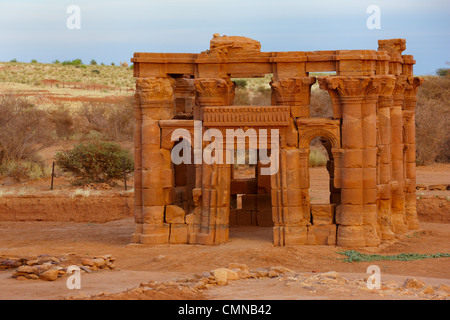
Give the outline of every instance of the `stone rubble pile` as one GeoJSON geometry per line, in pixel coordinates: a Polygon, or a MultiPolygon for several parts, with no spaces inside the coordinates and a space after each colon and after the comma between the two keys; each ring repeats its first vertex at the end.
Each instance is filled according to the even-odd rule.
{"type": "Polygon", "coordinates": [[[110,255],[99,256],[92,258],[83,258],[74,256],[74,255],[58,257],[46,255],[41,255],[37,257],[29,259],[24,258],[0,257],[0,270],[15,269],[12,278],[19,280],[31,279],[35,280],[39,279],[49,281],[53,281],[67,274],[67,267],[72,266],[78,266],[81,272],[91,273],[96,271],[114,269],[115,267],[115,258],[110,255]]]}
{"type": "Polygon", "coordinates": [[[340,293],[353,294],[358,295],[358,290],[382,296],[412,296],[417,298],[441,300],[450,299],[450,286],[443,284],[436,286],[428,285],[421,280],[411,278],[402,283],[398,283],[393,281],[382,283],[380,289],[369,289],[367,286],[367,279],[347,279],[335,271],[314,274],[306,273],[297,273],[289,269],[282,266],[275,266],[268,268],[263,268],[249,269],[248,265],[237,263],[230,263],[227,268],[218,268],[207,272],[195,274],[193,276],[180,278],[175,281],[162,282],[151,281],[147,283],[141,283],[140,287],[128,290],[128,292],[143,293],[148,290],[166,290],[169,288],[178,288],[178,290],[185,292],[200,292],[214,286],[219,286],[226,285],[233,281],[244,279],[254,279],[256,280],[274,278],[278,279],[285,286],[297,286],[307,290],[311,293],[328,291],[335,292],[337,299],[340,293]]]}

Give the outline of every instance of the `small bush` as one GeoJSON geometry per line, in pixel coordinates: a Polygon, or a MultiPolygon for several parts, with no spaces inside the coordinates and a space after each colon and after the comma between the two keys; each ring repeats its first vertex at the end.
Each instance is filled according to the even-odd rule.
{"type": "Polygon", "coordinates": [[[235,94],[233,104],[236,105],[251,105],[251,99],[249,90],[242,88],[237,87],[235,91],[235,94]]]}
{"type": "Polygon", "coordinates": [[[10,60],[10,62],[15,63],[17,62],[17,59],[14,59],[10,60]]]}
{"type": "Polygon", "coordinates": [[[82,65],[82,60],[80,59],[75,59],[71,61],[70,60],[66,60],[61,63],[63,65],[72,65],[77,66],[82,65]]]}
{"type": "Polygon", "coordinates": [[[42,162],[26,161],[10,161],[1,165],[0,166],[0,173],[5,176],[8,176],[18,182],[29,180],[36,180],[50,176],[49,175],[49,169],[44,166],[42,162]]]}
{"type": "Polygon", "coordinates": [[[75,131],[74,118],[69,108],[64,106],[58,106],[57,108],[48,111],[49,120],[52,122],[57,136],[63,139],[69,139],[69,137],[73,135],[75,131]]]}
{"type": "Polygon", "coordinates": [[[8,93],[0,96],[0,163],[3,164],[12,161],[18,161],[23,160],[36,161],[38,158],[37,153],[44,148],[49,146],[53,141],[51,137],[51,133],[48,129],[51,124],[49,123],[47,113],[24,99],[13,94],[8,93]]]}
{"type": "Polygon", "coordinates": [[[116,143],[108,142],[93,142],[86,144],[82,143],[77,145],[71,150],[67,150],[56,154],[55,159],[56,163],[63,171],[68,172],[77,178],[76,183],[105,183],[112,184],[114,180],[123,178],[123,174],[124,168],[126,173],[130,173],[134,170],[133,159],[129,152],[116,143]]]}
{"type": "Polygon", "coordinates": [[[442,68],[438,69],[437,68],[436,73],[437,75],[443,77],[450,76],[450,69],[442,68]]]}
{"type": "Polygon", "coordinates": [[[135,124],[133,110],[133,100],[130,98],[117,103],[87,103],[83,104],[79,112],[80,117],[86,122],[86,131],[89,132],[93,130],[102,134],[102,139],[114,141],[130,141],[133,139],[134,127],[135,124]]]}
{"type": "Polygon", "coordinates": [[[90,62],[90,65],[97,65],[97,63],[93,58],[90,62]]]}
{"type": "Polygon", "coordinates": [[[235,79],[237,80],[233,80],[233,81],[237,88],[246,88],[248,84],[248,82],[246,80],[242,79],[235,79]]]}
{"type": "Polygon", "coordinates": [[[322,146],[322,148],[316,147],[312,147],[310,148],[309,161],[309,165],[310,167],[314,167],[325,166],[327,163],[328,159],[326,151],[322,146]]]}
{"type": "Polygon", "coordinates": [[[31,62],[32,63],[37,63],[37,60],[36,59],[32,59],[31,62]]]}

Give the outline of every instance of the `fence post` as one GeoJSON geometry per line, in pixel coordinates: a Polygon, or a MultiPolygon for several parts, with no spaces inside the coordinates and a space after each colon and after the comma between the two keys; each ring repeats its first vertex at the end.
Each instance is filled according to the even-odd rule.
{"type": "Polygon", "coordinates": [[[53,160],[52,167],[51,182],[51,190],[53,190],[54,180],[54,173],[55,163],[53,160]]]}
{"type": "Polygon", "coordinates": [[[125,162],[125,158],[123,158],[123,168],[124,182],[124,186],[126,192],[127,190],[127,182],[126,173],[125,162]]]}

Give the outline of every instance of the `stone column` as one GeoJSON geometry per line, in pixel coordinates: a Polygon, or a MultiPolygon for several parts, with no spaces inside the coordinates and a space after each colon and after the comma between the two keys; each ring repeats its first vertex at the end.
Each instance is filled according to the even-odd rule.
{"type": "Polygon", "coordinates": [[[394,102],[390,112],[391,124],[391,161],[392,179],[394,182],[391,187],[392,197],[391,205],[392,209],[392,226],[395,234],[404,234],[409,229],[406,223],[405,206],[405,183],[404,160],[404,148],[403,119],[402,110],[404,99],[404,92],[406,88],[407,77],[401,75],[397,77],[393,93],[393,98],[394,102]]]}
{"type": "Polygon", "coordinates": [[[416,158],[415,135],[415,109],[417,101],[417,97],[416,96],[418,87],[424,82],[423,78],[413,77],[409,77],[407,81],[407,86],[405,91],[405,95],[403,115],[403,120],[405,137],[404,138],[406,154],[405,155],[405,178],[406,182],[405,195],[405,203],[406,221],[410,230],[417,230],[419,227],[419,222],[417,218],[416,199],[416,158]]]}
{"type": "Polygon", "coordinates": [[[183,77],[181,78],[177,78],[174,92],[175,98],[175,103],[176,113],[186,117],[193,115],[195,102],[195,96],[194,79],[183,77]]]}
{"type": "Polygon", "coordinates": [[[339,184],[341,188],[341,203],[336,209],[336,223],[338,224],[337,241],[337,245],[342,246],[357,247],[366,246],[364,223],[366,219],[364,215],[364,206],[371,202],[373,197],[373,189],[370,185],[365,186],[364,173],[364,168],[371,169],[377,164],[372,164],[373,160],[367,153],[365,141],[373,139],[368,134],[370,130],[368,128],[366,135],[364,128],[373,126],[372,121],[367,121],[364,125],[364,115],[368,114],[368,119],[373,119],[372,112],[373,106],[366,107],[364,100],[366,88],[371,80],[369,77],[352,77],[330,76],[321,81],[327,83],[327,87],[332,90],[336,89],[341,101],[342,123],[341,127],[342,135],[342,147],[341,164],[339,184]]]}
{"type": "Polygon", "coordinates": [[[378,199],[377,212],[378,210],[378,224],[380,228],[380,234],[381,240],[390,240],[394,239],[394,233],[392,232],[391,213],[391,132],[391,122],[390,115],[393,104],[393,99],[392,95],[396,81],[395,76],[383,76],[380,89],[378,104],[377,121],[378,125],[377,144],[378,148],[377,163],[378,170],[377,175],[378,199]]]}
{"type": "MultiPolygon", "coordinates": [[[[201,244],[210,245],[223,243],[228,241],[230,188],[231,174],[231,164],[207,164],[202,161],[202,165],[197,165],[196,175],[197,183],[201,180],[201,185],[196,184],[195,192],[201,199],[198,204],[201,205],[201,209],[195,208],[197,214],[200,214],[200,229],[196,236],[196,243],[201,244]]],[[[194,113],[194,119],[198,120],[202,119],[202,107],[232,105],[234,97],[234,85],[229,78],[225,79],[217,78],[201,78],[194,81],[197,98],[197,104],[194,113]]]]}
{"type": "Polygon", "coordinates": [[[271,177],[272,198],[272,212],[274,224],[273,230],[274,244],[278,246],[303,244],[307,244],[307,226],[310,222],[309,185],[309,170],[308,165],[309,149],[298,149],[298,131],[294,119],[298,118],[309,117],[310,88],[317,80],[313,77],[301,77],[297,78],[280,78],[271,83],[272,89],[272,105],[290,105],[290,124],[281,140],[279,172],[271,177]]]}
{"type": "Polygon", "coordinates": [[[307,185],[309,184],[308,167],[308,160],[309,150],[293,149],[281,149],[279,169],[277,173],[271,176],[271,185],[272,215],[274,223],[273,231],[274,245],[278,246],[307,244],[307,226],[310,222],[310,212],[308,190],[307,185]],[[308,201],[304,201],[305,196],[308,201]]]}
{"type": "Polygon", "coordinates": [[[173,98],[173,92],[174,80],[170,78],[159,77],[157,78],[137,78],[136,83],[136,91],[137,107],[135,113],[137,124],[135,142],[135,173],[136,177],[135,194],[135,219],[137,226],[132,241],[138,243],[146,244],[169,243],[169,225],[164,222],[165,206],[173,203],[173,175],[170,151],[162,149],[160,144],[161,134],[158,120],[165,119],[171,119],[175,113],[173,98]]]}
{"type": "Polygon", "coordinates": [[[334,88],[330,86],[328,80],[327,82],[327,77],[320,77],[318,78],[317,78],[319,85],[320,89],[326,90],[329,94],[331,99],[333,111],[333,119],[341,119],[342,117],[342,110],[340,97],[338,91],[334,88]]]}
{"type": "Polygon", "coordinates": [[[380,242],[380,232],[377,219],[377,132],[377,102],[382,80],[382,76],[370,76],[371,79],[366,88],[362,107],[363,151],[363,207],[363,231],[365,242],[365,246],[377,246],[380,242]]]}

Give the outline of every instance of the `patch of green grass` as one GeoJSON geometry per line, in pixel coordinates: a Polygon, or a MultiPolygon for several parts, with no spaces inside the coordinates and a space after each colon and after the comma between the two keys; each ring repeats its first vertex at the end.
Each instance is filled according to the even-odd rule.
{"type": "Polygon", "coordinates": [[[337,253],[345,256],[348,258],[343,258],[343,262],[361,262],[384,261],[407,261],[420,260],[430,258],[441,258],[450,257],[450,253],[423,254],[415,253],[403,253],[396,255],[387,255],[369,254],[365,254],[358,252],[354,250],[349,250],[345,251],[338,251],[337,253]]]}

